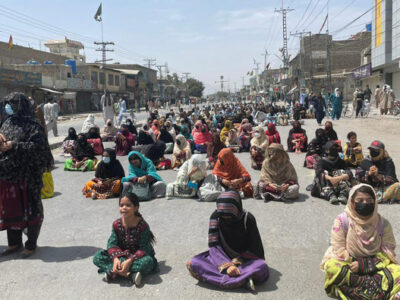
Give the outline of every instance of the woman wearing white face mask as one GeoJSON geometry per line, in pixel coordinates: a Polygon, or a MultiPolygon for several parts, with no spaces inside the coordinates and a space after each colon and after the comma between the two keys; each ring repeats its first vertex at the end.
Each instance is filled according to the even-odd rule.
{"type": "Polygon", "coordinates": [[[87,182],[82,192],[87,198],[92,197],[92,199],[107,199],[120,194],[121,186],[121,178],[125,176],[124,170],[120,162],[116,158],[116,154],[115,150],[111,149],[105,149],[103,153],[103,159],[99,164],[96,170],[95,176],[92,180],[87,182]]]}
{"type": "Polygon", "coordinates": [[[252,168],[255,169],[260,170],[262,166],[263,161],[264,161],[269,144],[269,142],[262,127],[260,126],[259,126],[254,129],[254,136],[250,142],[251,146],[250,151],[252,168]]]}

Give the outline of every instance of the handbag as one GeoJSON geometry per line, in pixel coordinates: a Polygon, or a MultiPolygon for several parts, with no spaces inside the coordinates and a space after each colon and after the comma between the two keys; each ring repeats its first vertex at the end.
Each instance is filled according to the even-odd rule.
{"type": "Polygon", "coordinates": [[[133,183],[130,188],[129,192],[133,193],[138,197],[139,201],[147,201],[151,199],[149,183],[133,183]]]}

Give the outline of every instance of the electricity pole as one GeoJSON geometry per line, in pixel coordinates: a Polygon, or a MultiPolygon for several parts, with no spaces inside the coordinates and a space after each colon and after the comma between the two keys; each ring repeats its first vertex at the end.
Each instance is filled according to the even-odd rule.
{"type": "Polygon", "coordinates": [[[224,83],[228,82],[229,81],[224,81],[224,76],[222,75],[221,74],[220,79],[219,81],[215,81],[215,83],[220,83],[221,85],[221,92],[225,91],[224,90],[224,83]]]}
{"type": "Polygon", "coordinates": [[[102,58],[101,60],[97,60],[94,62],[98,63],[102,63],[103,70],[104,76],[104,82],[103,86],[104,94],[106,94],[106,83],[107,78],[105,78],[105,75],[104,68],[107,61],[111,61],[113,59],[108,59],[106,58],[106,54],[107,52],[111,52],[115,51],[111,49],[107,49],[107,46],[110,45],[114,45],[114,42],[107,42],[101,41],[103,42],[94,42],[95,45],[99,45],[102,47],[95,50],[97,51],[101,51],[102,53],[102,58]]]}
{"type": "Polygon", "coordinates": [[[282,15],[282,22],[283,32],[282,30],[283,36],[283,44],[282,53],[283,57],[284,69],[287,70],[288,66],[288,48],[287,29],[287,13],[292,11],[295,9],[290,9],[289,7],[285,9],[283,7],[283,0],[282,1],[281,7],[279,10],[275,9],[275,12],[281,13],[282,15]]]}
{"type": "Polygon", "coordinates": [[[146,66],[146,67],[150,69],[151,69],[151,67],[156,65],[156,59],[154,58],[155,59],[151,58],[145,58],[147,59],[142,59],[146,62],[148,63],[144,65],[146,66]]]}
{"type": "Polygon", "coordinates": [[[191,73],[189,72],[183,72],[185,73],[181,73],[183,74],[185,78],[186,94],[187,99],[189,99],[188,91],[188,87],[187,82],[188,78],[191,73]]]}
{"type": "MultiPolygon", "coordinates": [[[[289,34],[292,36],[295,36],[300,38],[300,58],[299,56],[300,64],[300,70],[299,77],[300,79],[304,79],[303,66],[303,53],[302,49],[305,47],[302,47],[303,37],[305,35],[309,35],[309,52],[310,62],[309,60],[310,67],[309,65],[310,71],[309,70],[310,79],[310,83],[311,91],[313,88],[313,72],[312,53],[312,49],[311,32],[307,32],[303,31],[304,32],[298,32],[289,34]]],[[[305,51],[304,49],[304,53],[305,55],[305,51]]]]}

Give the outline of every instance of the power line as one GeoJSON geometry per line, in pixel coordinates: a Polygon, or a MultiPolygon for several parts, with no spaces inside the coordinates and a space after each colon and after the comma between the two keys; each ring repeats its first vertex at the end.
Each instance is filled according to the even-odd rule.
{"type": "Polygon", "coordinates": [[[314,0],[310,0],[302,16],[299,20],[299,21],[295,27],[294,27],[293,31],[296,31],[301,22],[305,20],[304,19],[305,15],[310,7],[310,6],[313,1],[314,0]]]}

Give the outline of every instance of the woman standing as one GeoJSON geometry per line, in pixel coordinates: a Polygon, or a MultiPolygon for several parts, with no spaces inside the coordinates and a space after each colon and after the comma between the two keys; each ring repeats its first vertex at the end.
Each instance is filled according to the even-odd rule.
{"type": "Polygon", "coordinates": [[[325,273],[325,290],[328,296],[340,299],[400,299],[400,266],[395,257],[396,241],[389,221],[378,214],[378,204],[376,194],[371,186],[363,184],[352,187],[345,211],[335,219],[331,233],[331,245],[326,252],[321,264],[321,268],[325,273]]]}
{"type": "Polygon", "coordinates": [[[259,233],[255,217],[249,212],[243,210],[241,199],[237,191],[228,191],[221,194],[217,200],[217,208],[212,214],[210,218],[208,240],[209,250],[193,257],[187,265],[190,273],[196,279],[224,288],[237,288],[245,285],[250,291],[255,291],[254,282],[258,283],[262,283],[268,280],[269,274],[269,270],[265,260],[263,244],[259,233]]]}
{"type": "Polygon", "coordinates": [[[22,256],[24,258],[30,256],[36,248],[42,222],[44,217],[41,199],[42,179],[43,173],[51,168],[54,163],[44,128],[36,118],[29,103],[24,94],[20,93],[10,93],[0,105],[1,124],[0,131],[0,212],[0,230],[7,230],[8,246],[2,254],[7,255],[15,252],[23,248],[22,237],[22,230],[27,228],[27,240],[22,256]]]}

